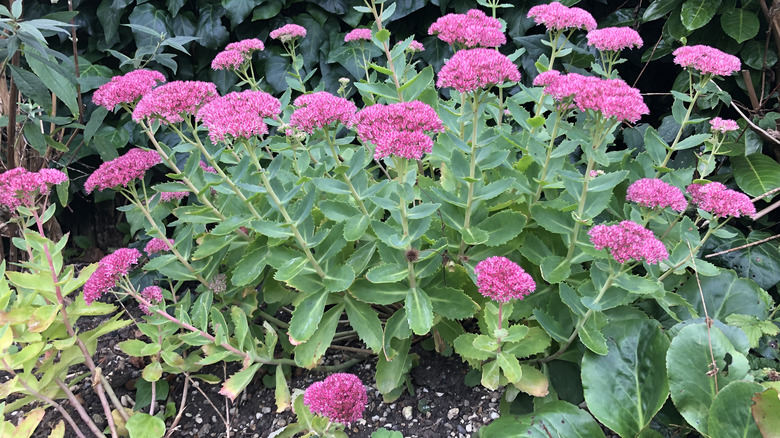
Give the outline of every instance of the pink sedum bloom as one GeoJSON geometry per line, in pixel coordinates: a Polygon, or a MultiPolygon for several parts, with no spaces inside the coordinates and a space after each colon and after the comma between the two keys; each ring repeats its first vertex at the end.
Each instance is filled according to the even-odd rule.
{"type": "Polygon", "coordinates": [[[320,382],[316,382],[307,388],[304,394],[304,402],[309,408],[312,413],[323,415],[333,422],[343,423],[347,424],[361,419],[367,404],[367,392],[365,387],[357,376],[347,373],[335,373],[320,382]]]}
{"type": "Polygon", "coordinates": [[[732,190],[726,188],[726,186],[718,182],[712,182],[705,184],[692,184],[687,187],[687,192],[692,196],[692,201],[697,207],[710,213],[718,217],[730,217],[728,216],[741,217],[742,215],[753,216],[756,212],[755,207],[748,196],[742,193],[732,190]]]}
{"type": "Polygon", "coordinates": [[[100,191],[119,186],[127,187],[129,183],[136,179],[141,179],[148,169],[162,162],[159,154],[155,151],[148,151],[138,148],[130,150],[125,154],[113,160],[101,164],[99,168],[89,176],[84,186],[86,192],[90,193],[96,188],[100,191]]]}
{"type": "Polygon", "coordinates": [[[128,274],[131,266],[136,264],[141,256],[141,254],[138,250],[129,248],[121,248],[101,260],[98,267],[85,284],[83,289],[85,301],[89,305],[100,298],[102,294],[114,288],[119,278],[128,274]]]}
{"type": "Polygon", "coordinates": [[[431,152],[433,145],[433,140],[426,134],[432,132],[444,132],[444,127],[435,110],[423,102],[414,101],[384,105],[378,104],[367,107],[355,114],[350,124],[356,127],[358,135],[363,142],[371,142],[376,146],[374,156],[376,160],[393,155],[409,159],[421,159],[423,154],[431,152]]]}
{"type": "MultiPolygon", "coordinates": [[[[157,286],[148,286],[141,291],[141,296],[151,304],[154,305],[161,303],[163,300],[163,296],[161,288],[157,286]]],[[[149,315],[153,315],[154,312],[150,311],[147,305],[139,301],[139,308],[144,314],[149,315]]]]}
{"type": "Polygon", "coordinates": [[[246,39],[228,44],[225,48],[225,50],[234,50],[246,54],[251,53],[255,51],[263,51],[265,47],[264,46],[263,42],[256,38],[252,38],[250,39],[246,39]]]}
{"type": "Polygon", "coordinates": [[[469,92],[506,82],[516,82],[520,80],[520,73],[516,65],[509,60],[509,58],[495,50],[480,48],[465,50],[460,50],[448,61],[440,71],[437,83],[437,87],[451,87],[462,93],[469,92]]]}
{"type": "Polygon", "coordinates": [[[278,99],[263,91],[249,91],[233,92],[214,100],[203,106],[197,114],[197,119],[207,127],[211,141],[215,143],[222,141],[226,142],[238,138],[249,138],[256,135],[263,135],[268,133],[268,127],[263,118],[276,118],[282,108],[278,99]]]}
{"type": "Polygon", "coordinates": [[[685,68],[689,67],[704,74],[708,74],[724,76],[728,76],[741,69],[741,63],[738,57],[723,52],[715,48],[705,45],[682,46],[673,52],[675,63],[685,68]]]}
{"type": "Polygon", "coordinates": [[[558,2],[553,2],[549,4],[535,6],[530,9],[527,16],[534,19],[537,24],[546,26],[549,31],[560,31],[570,29],[584,29],[590,31],[596,29],[597,23],[591,14],[581,8],[573,7],[568,7],[558,2]]]}
{"type": "Polygon", "coordinates": [[[31,172],[21,167],[17,167],[0,174],[0,204],[9,208],[12,212],[20,206],[24,205],[32,207],[35,203],[35,197],[39,195],[46,196],[50,193],[50,185],[58,185],[68,180],[67,176],[61,171],[54,169],[42,169],[36,172],[31,172]]]}
{"type": "Polygon", "coordinates": [[[158,252],[167,251],[171,250],[171,249],[176,242],[172,239],[153,238],[145,245],[144,251],[150,256],[158,252]]]}
{"type": "Polygon", "coordinates": [[[596,48],[601,51],[612,51],[616,52],[625,49],[642,47],[643,42],[638,32],[631,28],[627,27],[610,27],[588,31],[587,38],[588,44],[596,48]]]}
{"type": "Polygon", "coordinates": [[[244,62],[249,59],[242,53],[236,50],[225,50],[216,55],[211,64],[211,68],[214,70],[238,70],[244,62]]]}
{"type": "Polygon", "coordinates": [[[322,129],[327,126],[337,123],[347,124],[356,113],[357,109],[354,103],[344,98],[333,95],[327,92],[322,91],[303,95],[294,100],[294,104],[297,108],[292,114],[290,118],[290,125],[300,130],[311,134],[316,129],[322,129]]]}
{"type": "Polygon", "coordinates": [[[274,30],[269,33],[271,38],[280,40],[283,43],[285,43],[299,37],[303,38],[306,36],[307,32],[305,28],[299,25],[293,24],[288,24],[274,30]]]}
{"type": "Polygon", "coordinates": [[[344,42],[360,41],[370,41],[372,37],[371,29],[363,28],[357,28],[359,29],[354,29],[349,32],[345,35],[344,42]]]}
{"type": "Polygon", "coordinates": [[[139,122],[145,119],[156,120],[163,124],[168,124],[182,122],[185,117],[196,114],[201,107],[218,97],[216,85],[208,82],[194,81],[174,81],[153,89],[140,100],[133,112],[133,120],[139,122]]]}
{"type": "Polygon", "coordinates": [[[607,248],[614,259],[619,263],[625,263],[631,260],[640,261],[644,260],[651,264],[656,264],[662,260],[668,259],[669,255],[663,243],[651,231],[632,221],[623,221],[615,225],[596,225],[588,232],[591,241],[597,250],[607,248]]]}
{"type": "Polygon", "coordinates": [[[425,51],[423,44],[415,40],[412,40],[409,45],[407,49],[409,51],[415,53],[425,51]]]}
{"type": "Polygon", "coordinates": [[[499,302],[507,302],[514,299],[518,299],[522,300],[536,289],[536,285],[532,277],[523,270],[519,265],[504,257],[494,256],[477,263],[474,270],[477,277],[477,285],[480,293],[484,296],[499,302]]]}
{"type": "Polygon", "coordinates": [[[720,117],[716,117],[709,121],[712,131],[723,133],[734,131],[740,128],[739,127],[736,121],[728,119],[723,119],[720,117]]]}
{"type": "Polygon", "coordinates": [[[636,122],[645,114],[649,114],[649,109],[644,102],[639,90],[628,85],[620,79],[603,79],[591,76],[585,76],[574,73],[563,75],[556,71],[550,70],[537,76],[534,81],[534,85],[540,85],[545,87],[545,93],[551,96],[558,102],[568,104],[571,100],[582,112],[590,110],[599,113],[606,118],[614,117],[620,121],[636,122]]]}
{"type": "Polygon", "coordinates": [[[428,35],[435,35],[441,40],[451,45],[459,44],[467,48],[482,47],[494,48],[507,43],[500,21],[487,15],[480,10],[473,9],[464,14],[448,14],[437,19],[430,27],[428,31],[428,35]]]}
{"type": "Polygon", "coordinates": [[[160,192],[160,202],[166,202],[179,201],[188,196],[189,196],[190,192],[188,191],[179,191],[175,192],[160,192]]]}
{"type": "Polygon", "coordinates": [[[115,76],[107,83],[98,88],[93,94],[92,99],[94,103],[105,107],[111,111],[118,105],[124,103],[133,103],[149,92],[156,86],[158,82],[165,82],[165,78],[160,72],[149,70],[139,69],[120,76],[115,76]]]}
{"type": "Polygon", "coordinates": [[[659,179],[650,179],[644,178],[636,181],[628,187],[626,199],[648,208],[657,208],[661,209],[669,207],[676,211],[681,212],[687,208],[688,202],[680,189],[665,182],[659,179]]]}

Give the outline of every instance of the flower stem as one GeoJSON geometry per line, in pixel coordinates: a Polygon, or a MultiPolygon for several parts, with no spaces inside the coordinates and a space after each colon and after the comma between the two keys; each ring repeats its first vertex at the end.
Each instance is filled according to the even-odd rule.
{"type": "MultiPolygon", "coordinates": [[[[475,92],[472,102],[473,119],[470,161],[468,191],[466,209],[464,219],[464,229],[470,228],[470,223],[472,210],[474,199],[474,181],[476,174],[476,155],[478,147],[477,142],[477,136],[479,117],[479,112],[480,96],[479,92],[475,92]]],[[[462,260],[465,255],[466,247],[466,242],[462,239],[459,250],[458,258],[462,260]]]]}
{"type": "MultiPolygon", "coordinates": [[[[345,173],[341,173],[341,176],[349,188],[353,197],[358,205],[361,211],[365,216],[370,216],[365,206],[351,182],[345,173]]],[[[329,129],[325,126],[324,131],[326,141],[330,148],[335,160],[336,160],[337,165],[343,163],[338,153],[337,148],[333,140],[330,135],[329,129]]]]}
{"type": "Polygon", "coordinates": [[[544,185],[552,152],[554,148],[554,143],[557,136],[558,129],[560,120],[562,115],[558,113],[556,117],[552,132],[550,141],[547,148],[547,151],[544,165],[542,169],[539,181],[539,186],[535,194],[533,204],[539,201],[544,185]]]}

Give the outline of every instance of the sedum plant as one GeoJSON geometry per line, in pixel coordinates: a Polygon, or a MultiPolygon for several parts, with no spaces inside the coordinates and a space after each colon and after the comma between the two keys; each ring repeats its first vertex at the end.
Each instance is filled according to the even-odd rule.
{"type": "MultiPolygon", "coordinates": [[[[640,91],[620,78],[621,51],[642,45],[641,38],[628,28],[601,28],[587,11],[554,3],[531,7],[527,16],[547,29],[549,54],[521,73],[516,61],[523,50],[507,55],[499,50],[507,40],[492,1],[493,17],[477,10],[437,18],[428,31],[449,45],[452,53],[438,72],[414,61],[421,48],[413,36],[391,44],[392,33],[382,25],[394,12],[395,4],[370,0],[355,9],[373,19],[372,27],[349,32],[345,41],[371,46],[360,54],[365,80],[335,84],[314,84],[297,49],[306,29],[290,24],[271,32],[272,41],[245,40],[229,44],[212,62],[212,68],[238,75],[240,89],[220,96],[214,83],[166,80],[160,73],[140,69],[115,78],[95,92],[92,100],[110,110],[125,110],[149,141],[102,165],[85,182],[85,191],[115,190],[129,202],[123,208],[136,241],[81,273],[71,292],[84,285],[80,309],[101,308],[100,296],[109,291],[138,302],[146,316],[138,326],[148,339],[131,339],[119,345],[126,353],[150,359],[142,375],[155,393],[164,373],[191,374],[212,363],[239,362],[242,368],[223,383],[220,393],[233,400],[262,368],[276,372],[278,410],[293,406],[299,420],[281,433],[344,437],[342,425],[362,416],[366,389],[356,378],[337,373],[300,395],[287,391],[283,367],[294,366],[338,372],[361,360],[356,358],[337,367],[320,366],[328,350],[359,339],[366,347],[358,353],[377,357],[375,385],[388,402],[412,385],[407,374],[417,361],[412,342],[429,336],[438,352],[454,352],[478,371],[485,388],[505,387],[501,419],[482,429],[482,436],[505,436],[520,427],[533,436],[604,436],[595,418],[621,436],[651,436],[667,418],[658,414],[668,399],[691,428],[711,436],[734,436],[734,430],[754,432],[765,426],[749,401],[768,386],[768,371],[750,368],[749,353],[774,327],[776,304],[756,283],[704,260],[702,250],[710,239],[734,236],[726,224],[747,223],[756,212],[753,200],[723,183],[731,183],[719,163],[725,138],[737,122],[707,116],[698,105],[702,99],[728,99],[714,84],[741,68],[739,59],[708,46],[681,46],[673,61],[689,73],[688,94],[674,92],[672,136],[648,126],[632,127],[650,112],[640,91]],[[253,56],[269,44],[282,44],[290,62],[285,93],[273,97],[253,69],[253,56]],[[589,70],[568,68],[581,31],[600,60],[589,70]],[[587,411],[556,382],[566,368],[583,390],[587,411]],[[164,179],[149,170],[165,167],[164,179]],[[736,413],[723,419],[728,406],[736,413]]],[[[165,427],[153,395],[149,411],[125,418],[132,437],[165,427]]]]}

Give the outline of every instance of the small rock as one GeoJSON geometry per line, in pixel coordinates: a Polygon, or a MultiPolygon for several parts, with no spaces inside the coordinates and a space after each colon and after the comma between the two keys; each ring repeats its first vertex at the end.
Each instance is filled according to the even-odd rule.
{"type": "Polygon", "coordinates": [[[96,413],[97,414],[93,414],[92,417],[93,421],[97,424],[102,424],[104,420],[102,416],[96,413]]]}
{"type": "Polygon", "coordinates": [[[441,392],[436,392],[437,397],[441,397],[445,394],[441,392]]]}
{"type": "Polygon", "coordinates": [[[203,421],[203,420],[199,415],[198,417],[194,417],[196,418],[194,419],[197,424],[201,424],[203,421]]]}
{"type": "Polygon", "coordinates": [[[412,419],[413,415],[412,414],[412,406],[407,406],[402,409],[402,411],[403,417],[408,421],[412,419]]]}
{"type": "Polygon", "coordinates": [[[258,419],[260,419],[262,417],[262,413],[258,412],[255,414],[255,418],[258,419]]]}
{"type": "Polygon", "coordinates": [[[448,419],[451,420],[458,416],[459,412],[459,408],[453,408],[448,411],[447,416],[448,419]]]}
{"type": "Polygon", "coordinates": [[[261,410],[261,411],[263,414],[267,414],[271,412],[271,408],[269,407],[263,407],[261,410]]]}
{"type": "Polygon", "coordinates": [[[208,434],[212,426],[210,423],[205,423],[198,432],[198,435],[204,437],[208,434]]]}
{"type": "Polygon", "coordinates": [[[457,431],[462,434],[463,434],[467,433],[466,429],[463,426],[459,425],[457,427],[457,431]]]}
{"type": "Polygon", "coordinates": [[[473,428],[471,424],[467,424],[465,427],[466,434],[467,433],[471,433],[473,430],[473,428]]]}
{"type": "Polygon", "coordinates": [[[464,407],[468,407],[470,404],[469,400],[465,400],[463,404],[464,407]]]}
{"type": "Polygon", "coordinates": [[[495,412],[491,412],[490,414],[490,418],[494,420],[500,417],[499,413],[495,412]]]}

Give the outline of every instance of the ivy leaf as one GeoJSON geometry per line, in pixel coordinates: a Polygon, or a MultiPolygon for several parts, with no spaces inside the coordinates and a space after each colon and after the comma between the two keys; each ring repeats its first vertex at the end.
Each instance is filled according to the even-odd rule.
{"type": "Polygon", "coordinates": [[[731,326],[737,327],[743,330],[747,337],[751,348],[758,348],[760,338],[765,334],[772,336],[774,336],[780,333],[780,328],[771,321],[761,320],[754,316],[748,315],[733,314],[726,317],[726,323],[731,326]]]}
{"type": "Polygon", "coordinates": [[[161,438],[165,432],[165,425],[162,419],[145,413],[136,412],[128,420],[125,426],[129,434],[130,438],[161,438]]]}
{"type": "Polygon", "coordinates": [[[195,36],[200,38],[199,43],[205,47],[216,50],[222,48],[226,43],[229,37],[228,29],[221,23],[221,19],[224,14],[224,10],[221,6],[207,5],[201,6],[195,36]]]}
{"type": "Polygon", "coordinates": [[[231,23],[231,27],[235,28],[245,20],[255,7],[262,3],[262,0],[222,0],[222,6],[226,11],[231,23]]]}

